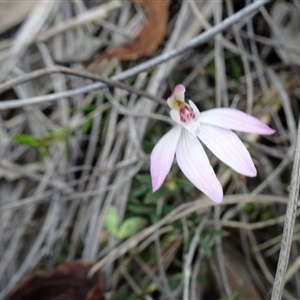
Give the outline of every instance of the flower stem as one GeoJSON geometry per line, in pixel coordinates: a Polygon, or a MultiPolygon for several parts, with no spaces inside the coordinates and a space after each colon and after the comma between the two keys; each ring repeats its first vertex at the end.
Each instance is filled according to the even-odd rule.
{"type": "Polygon", "coordinates": [[[289,198],[287,206],[286,214],[280,251],[278,263],[273,288],[271,300],[281,300],[285,282],[286,272],[289,260],[290,253],[292,241],[297,208],[299,192],[300,178],[300,121],[299,121],[297,137],[294,162],[291,181],[289,198]]]}

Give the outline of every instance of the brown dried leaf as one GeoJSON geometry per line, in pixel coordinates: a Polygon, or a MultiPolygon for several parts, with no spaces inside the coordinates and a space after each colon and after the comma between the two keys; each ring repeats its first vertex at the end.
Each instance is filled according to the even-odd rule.
{"type": "Polygon", "coordinates": [[[49,300],[104,300],[104,281],[101,271],[89,278],[88,273],[93,264],[85,262],[72,262],[68,262],[58,267],[55,271],[49,272],[36,272],[35,274],[27,276],[12,292],[6,300],[36,300],[38,299],[49,300]]]}
{"type": "Polygon", "coordinates": [[[115,57],[121,60],[127,61],[132,60],[138,59],[140,57],[153,55],[163,40],[165,36],[167,23],[168,19],[168,4],[166,0],[151,0],[153,1],[145,0],[133,0],[133,2],[140,4],[144,9],[146,13],[147,20],[138,37],[135,41],[130,44],[114,49],[109,50],[102,54],[96,56],[95,59],[98,60],[105,58],[110,58],[115,57]]]}

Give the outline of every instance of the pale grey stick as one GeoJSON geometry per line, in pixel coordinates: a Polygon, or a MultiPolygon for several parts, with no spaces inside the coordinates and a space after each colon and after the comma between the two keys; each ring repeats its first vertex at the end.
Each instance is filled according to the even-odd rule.
{"type": "Polygon", "coordinates": [[[17,85],[34,79],[39,77],[55,73],[60,73],[67,74],[84,78],[102,82],[105,86],[116,87],[125,90],[138,95],[142,97],[146,97],[163,105],[166,105],[166,101],[158,98],[142,90],[136,89],[130,85],[114,80],[107,78],[102,77],[96,74],[91,73],[86,71],[81,71],[58,65],[54,65],[49,67],[33,71],[33,72],[26,74],[20,76],[12,79],[0,85],[0,94],[5,91],[17,85]]]}
{"type": "Polygon", "coordinates": [[[196,229],[187,253],[185,255],[185,261],[183,270],[184,272],[184,282],[183,295],[183,299],[186,300],[190,299],[191,295],[190,294],[191,289],[190,288],[190,281],[192,265],[193,258],[196,251],[199,247],[200,235],[204,228],[206,224],[208,218],[208,214],[205,214],[196,229]]]}
{"type": "MultiPolygon", "coordinates": [[[[218,24],[202,33],[191,40],[185,45],[181,47],[173,49],[136,66],[112,77],[113,80],[123,80],[147,70],[180,55],[189,50],[205,42],[213,37],[218,33],[225,30],[240,20],[249,16],[253,17],[253,13],[257,12],[259,8],[269,2],[271,0],[259,0],[247,6],[218,24]]],[[[80,88],[69,91],[38,97],[29,98],[24,100],[13,100],[2,102],[0,104],[0,110],[4,110],[9,109],[51,101],[54,101],[59,99],[89,92],[98,89],[102,88],[106,85],[98,82],[93,84],[80,88]]]]}
{"type": "Polygon", "coordinates": [[[292,241],[298,201],[300,180],[300,123],[299,121],[298,129],[296,146],[295,153],[295,157],[293,167],[291,182],[289,200],[287,206],[285,221],[284,226],[278,263],[274,282],[271,300],[281,300],[284,287],[286,272],[289,260],[290,253],[292,241]]]}

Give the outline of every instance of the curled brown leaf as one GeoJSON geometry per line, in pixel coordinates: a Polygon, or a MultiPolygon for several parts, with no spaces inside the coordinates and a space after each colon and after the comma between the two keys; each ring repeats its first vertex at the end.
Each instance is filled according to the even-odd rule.
{"type": "Polygon", "coordinates": [[[55,270],[51,272],[44,272],[40,271],[26,277],[11,293],[6,300],[35,300],[39,299],[48,300],[58,300],[56,299],[64,300],[68,299],[77,300],[104,300],[104,280],[101,272],[99,272],[90,278],[88,274],[92,264],[87,262],[71,261],[60,266],[55,270]]]}
{"type": "Polygon", "coordinates": [[[98,54],[95,58],[95,60],[100,60],[104,58],[110,58],[115,57],[121,60],[125,61],[134,60],[144,56],[152,56],[156,51],[158,47],[161,43],[165,37],[166,29],[168,18],[168,4],[166,0],[153,1],[145,0],[134,0],[132,1],[141,5],[145,11],[147,18],[146,22],[139,35],[137,39],[133,42],[115,49],[111,49],[102,54],[98,54]]]}

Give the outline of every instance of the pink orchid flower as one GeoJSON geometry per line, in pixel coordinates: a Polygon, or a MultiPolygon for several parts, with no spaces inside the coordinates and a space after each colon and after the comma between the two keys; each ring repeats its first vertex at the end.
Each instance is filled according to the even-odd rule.
{"type": "Polygon", "coordinates": [[[176,124],[170,131],[163,136],[155,146],[151,154],[150,161],[150,168],[153,192],[157,191],[163,183],[171,168],[175,153],[176,155],[177,163],[184,174],[194,185],[216,203],[221,203],[223,198],[223,189],[216,175],[202,146],[201,142],[209,148],[214,155],[237,172],[248,177],[255,177],[257,173],[256,169],[249,153],[240,139],[230,130],[267,135],[271,135],[276,131],[260,121],[256,118],[236,109],[228,108],[218,108],[205,111],[200,113],[193,101],[189,100],[189,104],[186,103],[184,98],[185,88],[182,84],[177,84],[167,101],[171,109],[170,116],[176,124]]]}

